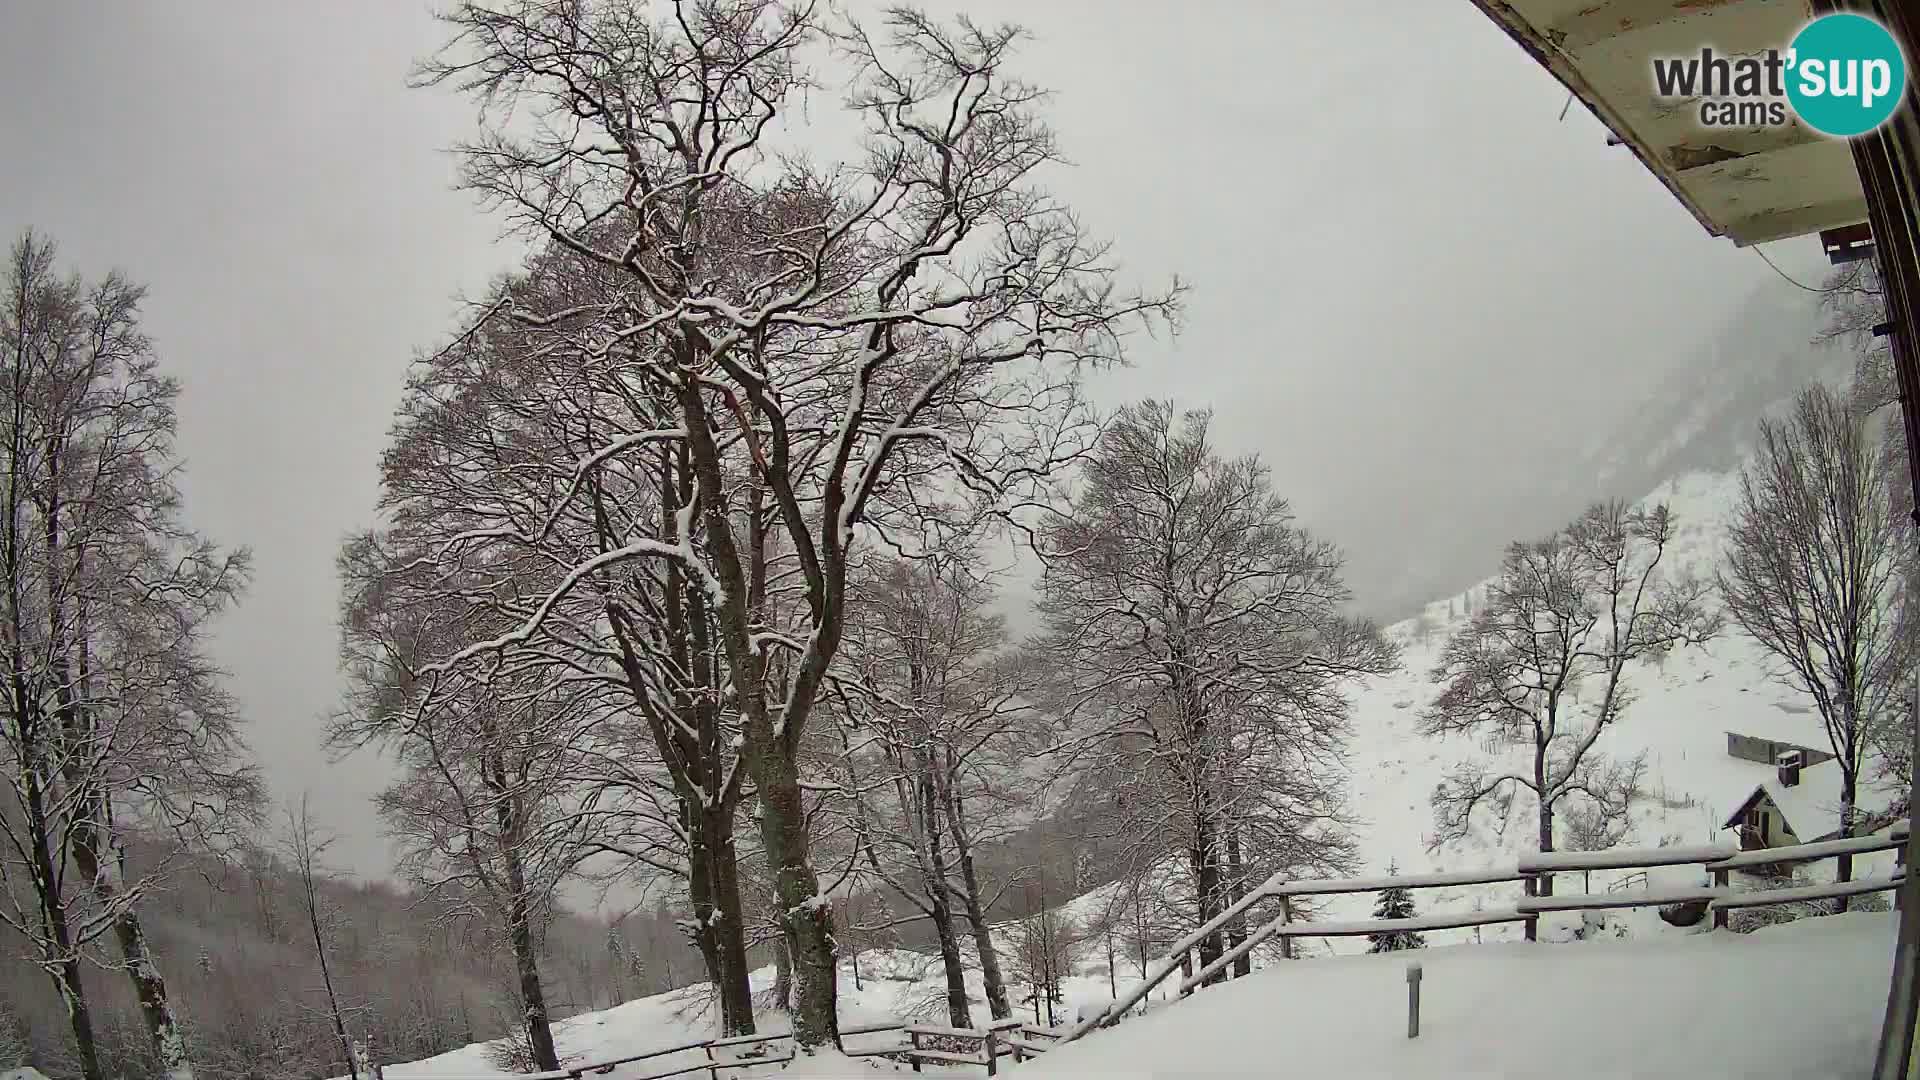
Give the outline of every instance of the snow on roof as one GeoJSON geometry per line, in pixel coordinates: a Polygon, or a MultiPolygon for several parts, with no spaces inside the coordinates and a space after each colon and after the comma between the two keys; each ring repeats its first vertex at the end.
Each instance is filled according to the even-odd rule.
{"type": "Polygon", "coordinates": [[[1755,707],[1724,725],[1728,733],[1775,742],[1785,743],[1830,754],[1829,739],[1819,715],[1809,706],[1794,702],[1775,700],[1754,702],[1755,707]]]}
{"type": "MultiPolygon", "coordinates": [[[[1756,796],[1763,792],[1781,814],[1796,837],[1803,842],[1815,841],[1836,832],[1838,828],[1842,772],[1836,760],[1801,769],[1798,783],[1790,787],[1782,785],[1776,771],[1742,796],[1723,822],[1723,828],[1733,827],[1756,796]]],[[[1863,780],[1856,795],[1857,807],[1865,813],[1882,813],[1895,803],[1900,794],[1893,785],[1863,780]]]]}

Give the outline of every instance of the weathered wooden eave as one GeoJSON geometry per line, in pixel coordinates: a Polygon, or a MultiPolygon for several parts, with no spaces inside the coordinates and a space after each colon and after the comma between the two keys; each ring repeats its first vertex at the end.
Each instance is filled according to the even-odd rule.
{"type": "Polygon", "coordinates": [[[1579,99],[1709,232],[1744,246],[1865,222],[1868,209],[1848,145],[1793,122],[1784,128],[1702,128],[1696,104],[1656,100],[1651,63],[1652,57],[1693,55],[1708,43],[1728,56],[1785,46],[1813,13],[1804,0],[1474,0],[1471,1],[1579,99]]]}

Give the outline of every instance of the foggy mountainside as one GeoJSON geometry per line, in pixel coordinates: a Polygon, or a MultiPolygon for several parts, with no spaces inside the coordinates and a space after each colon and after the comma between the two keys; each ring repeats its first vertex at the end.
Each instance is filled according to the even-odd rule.
{"type": "Polygon", "coordinates": [[[1670,239],[1671,199],[1496,28],[1412,4],[1381,34],[1367,5],[1248,16],[1244,36],[1178,13],[1157,30],[1103,7],[1063,40],[1053,4],[1032,6],[1047,34],[999,20],[1013,0],[942,0],[938,12],[858,0],[452,0],[428,13],[373,4],[295,32],[273,6],[245,6],[136,100],[118,62],[78,63],[60,10],[0,11],[0,75],[130,110],[81,124],[35,114],[18,144],[83,190],[110,172],[44,149],[82,132],[93,153],[161,109],[190,151],[248,130],[258,141],[209,155],[132,229],[103,190],[99,223],[34,184],[0,276],[0,1080],[527,1080],[1024,1075],[1734,1075],[1863,1074],[1892,942],[1907,950],[1920,881],[1905,878],[1920,693],[1920,531],[1887,326],[1906,294],[1877,260],[1670,239]],[[1309,139],[1246,137],[1244,76],[1348,23],[1477,73],[1408,98],[1394,139],[1359,143],[1339,116],[1309,139]],[[1498,146],[1440,123],[1512,77],[1498,146]],[[1134,47],[1192,90],[1139,102],[1134,47]],[[1484,173],[1403,164],[1432,137],[1484,173]],[[400,194],[413,170],[453,203],[400,194]]]}
{"type": "MultiPolygon", "coordinates": [[[[1636,499],[1670,478],[1694,471],[1717,472],[1735,468],[1750,447],[1757,418],[1781,410],[1811,378],[1836,383],[1851,378],[1855,355],[1845,347],[1809,344],[1820,325],[1819,298],[1769,274],[1720,322],[1706,331],[1703,343],[1674,347],[1671,365],[1617,421],[1599,428],[1568,431],[1568,457],[1542,455],[1531,458],[1533,470],[1515,487],[1533,493],[1525,522],[1541,533],[1574,514],[1596,496],[1636,499]]],[[[1449,593],[1484,572],[1487,550],[1509,539],[1490,530],[1495,523],[1469,513],[1448,522],[1449,528],[1423,532],[1418,555],[1396,574],[1388,571],[1379,585],[1365,591],[1370,607],[1390,620],[1408,617],[1434,596],[1449,593]]]]}

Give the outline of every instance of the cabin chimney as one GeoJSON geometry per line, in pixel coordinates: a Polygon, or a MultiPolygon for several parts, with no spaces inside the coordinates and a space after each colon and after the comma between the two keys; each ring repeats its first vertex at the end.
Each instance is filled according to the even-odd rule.
{"type": "Polygon", "coordinates": [[[1798,749],[1780,752],[1776,759],[1778,780],[1783,787],[1792,787],[1797,786],[1804,761],[1803,752],[1798,749]]]}

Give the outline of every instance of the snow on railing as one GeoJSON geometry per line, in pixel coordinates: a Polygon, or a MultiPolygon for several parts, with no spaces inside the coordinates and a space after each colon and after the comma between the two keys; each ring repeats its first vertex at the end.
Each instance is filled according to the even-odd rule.
{"type": "Polygon", "coordinates": [[[1728,859],[1740,853],[1738,847],[1730,843],[1703,845],[1538,853],[1522,856],[1517,863],[1521,873],[1532,876],[1558,872],[1646,868],[1712,862],[1728,859]]]}
{"type": "MultiPolygon", "coordinates": [[[[1045,1053],[1053,1044],[1063,1032],[1008,1017],[975,1029],[890,1022],[840,1028],[840,1037],[901,1032],[908,1036],[907,1041],[876,1047],[850,1048],[842,1044],[839,1051],[846,1057],[895,1056],[906,1059],[917,1073],[922,1063],[983,1065],[990,1077],[997,1074],[998,1058],[1011,1055],[1016,1062],[1045,1053]],[[977,1042],[977,1049],[971,1053],[921,1046],[922,1038],[977,1042]]],[[[708,1072],[710,1080],[718,1080],[720,1071],[789,1062],[796,1056],[791,1049],[782,1057],[761,1054],[724,1058],[713,1055],[716,1048],[756,1046],[792,1038],[790,1032],[734,1036],[689,1042],[623,1057],[583,1064],[560,1070],[519,1077],[515,1080],[583,1080],[590,1075],[607,1075],[619,1067],[702,1050],[706,1059],[664,1071],[649,1073],[633,1080],[663,1080],[692,1073],[708,1072]]]]}
{"type": "Polygon", "coordinates": [[[1612,890],[1602,893],[1586,893],[1524,897],[1516,906],[1522,913],[1535,914],[1564,911],[1591,910],[1670,905],[1719,899],[1730,894],[1725,889],[1703,886],[1682,886],[1678,887],[1612,890]]]}
{"type": "Polygon", "coordinates": [[[1785,889],[1744,891],[1716,900],[1713,905],[1716,910],[1722,910],[1847,897],[1898,888],[1904,881],[1904,872],[1890,875],[1785,889]]]}
{"type": "Polygon", "coordinates": [[[1713,912],[1715,928],[1725,927],[1727,910],[1857,895],[1900,888],[1905,872],[1847,882],[1776,890],[1735,890],[1729,886],[1728,871],[1753,866],[1806,861],[1895,849],[1903,862],[1909,826],[1902,821],[1881,834],[1745,852],[1730,843],[1596,851],[1534,853],[1505,866],[1412,875],[1285,881],[1278,874],[1178,941],[1145,979],[1094,1016],[1078,1022],[1058,1037],[1059,1044],[1076,1040],[1095,1028],[1115,1024],[1176,971],[1183,973],[1176,994],[1184,997],[1220,978],[1231,965],[1273,938],[1326,937],[1460,928],[1518,921],[1525,923],[1527,940],[1534,940],[1540,913],[1703,903],[1713,912]],[[1390,887],[1420,889],[1520,881],[1529,893],[1510,908],[1412,918],[1293,923],[1289,897],[1373,892],[1390,887]],[[1191,952],[1202,942],[1262,900],[1279,899],[1282,913],[1258,926],[1240,942],[1195,971],[1191,952]],[[1625,889],[1618,882],[1605,893],[1542,895],[1556,873],[1636,869],[1625,889]],[[1713,875],[1713,885],[1648,888],[1648,868],[1698,864],[1713,875]]]}

